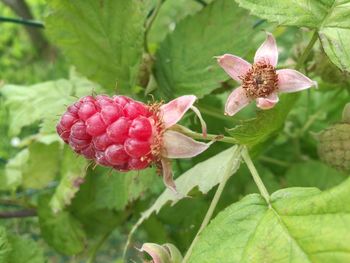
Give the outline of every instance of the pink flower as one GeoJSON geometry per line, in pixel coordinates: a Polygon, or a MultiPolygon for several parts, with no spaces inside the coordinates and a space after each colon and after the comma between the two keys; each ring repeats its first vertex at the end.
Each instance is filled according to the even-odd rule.
{"type": "Polygon", "coordinates": [[[267,33],[267,37],[265,41],[256,52],[253,65],[241,58],[237,56],[229,54],[225,54],[217,58],[218,63],[225,71],[229,75],[235,80],[239,82],[241,86],[235,89],[229,96],[225,106],[225,114],[232,116],[246,106],[252,101],[255,100],[258,107],[264,110],[273,108],[279,100],[278,93],[288,93],[295,92],[307,89],[313,86],[317,86],[317,83],[296,70],[288,69],[276,70],[278,58],[278,52],[275,39],[271,33],[267,33]]]}
{"type": "Polygon", "coordinates": [[[170,159],[179,158],[190,158],[200,154],[208,148],[211,143],[198,142],[187,136],[171,129],[183,116],[191,108],[199,118],[202,124],[203,136],[206,137],[206,125],[202,118],[200,113],[197,108],[193,106],[193,105],[197,98],[193,95],[186,95],[175,99],[160,107],[160,116],[162,123],[164,129],[160,146],[161,152],[161,165],[163,173],[163,178],[165,185],[176,192],[175,182],[174,184],[173,178],[170,159]]]}

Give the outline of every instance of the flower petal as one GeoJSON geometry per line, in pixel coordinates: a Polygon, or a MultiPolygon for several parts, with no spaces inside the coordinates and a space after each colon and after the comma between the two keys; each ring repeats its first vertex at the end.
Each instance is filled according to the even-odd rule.
{"type": "Polygon", "coordinates": [[[254,59],[254,63],[256,63],[260,61],[264,61],[269,63],[273,66],[276,67],[278,60],[278,52],[277,45],[275,39],[271,33],[265,32],[267,33],[267,37],[264,43],[260,46],[256,52],[254,59]]]}
{"type": "Polygon", "coordinates": [[[291,69],[284,69],[280,70],[277,70],[278,80],[278,84],[279,92],[287,93],[300,91],[303,90],[307,89],[313,86],[317,87],[317,82],[310,79],[301,73],[295,70],[291,69]]]}
{"type": "Polygon", "coordinates": [[[257,107],[258,107],[264,110],[270,109],[272,108],[278,103],[279,99],[278,95],[276,93],[272,93],[272,94],[265,98],[258,98],[256,99],[257,107]]]}
{"type": "Polygon", "coordinates": [[[237,56],[229,54],[225,54],[216,58],[219,64],[231,78],[241,83],[241,79],[238,77],[243,76],[244,76],[251,67],[252,65],[248,62],[241,58],[237,56]]]}
{"type": "Polygon", "coordinates": [[[171,101],[166,104],[162,105],[160,108],[162,119],[166,129],[177,123],[183,116],[194,103],[197,99],[196,96],[192,95],[185,95],[171,101]]]}
{"type": "Polygon", "coordinates": [[[207,149],[211,145],[202,142],[198,142],[187,136],[181,133],[171,130],[167,130],[163,136],[163,149],[162,156],[168,158],[190,158],[198,155],[207,149]]]}
{"type": "Polygon", "coordinates": [[[202,133],[204,138],[206,138],[207,134],[207,126],[199,110],[195,106],[191,106],[191,110],[196,114],[200,121],[201,125],[202,133]]]}
{"type": "Polygon", "coordinates": [[[245,90],[241,87],[239,87],[234,90],[233,91],[228,98],[225,107],[225,114],[232,116],[235,114],[250,103],[251,99],[247,97],[245,90]]]}
{"type": "Polygon", "coordinates": [[[162,167],[163,181],[167,188],[168,188],[174,192],[175,194],[179,194],[178,193],[176,189],[176,185],[173,179],[173,174],[172,170],[171,161],[170,160],[166,158],[162,158],[161,161],[162,167]]]}
{"type": "Polygon", "coordinates": [[[142,245],[141,249],[138,251],[145,252],[151,256],[152,258],[152,262],[157,263],[165,263],[170,262],[170,259],[169,254],[166,248],[160,245],[153,243],[146,243],[142,245]]]}

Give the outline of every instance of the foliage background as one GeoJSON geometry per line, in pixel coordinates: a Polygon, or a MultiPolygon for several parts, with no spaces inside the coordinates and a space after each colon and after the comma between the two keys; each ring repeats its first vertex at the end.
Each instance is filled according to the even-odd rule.
{"type": "MultiPolygon", "coordinates": [[[[350,10],[348,1],[324,1],[324,7],[312,0],[311,10],[296,6],[290,7],[287,0],[279,6],[267,6],[273,1],[232,0],[194,1],[189,0],[143,1],[101,1],[87,0],[83,1],[53,0],[49,4],[42,0],[26,1],[36,20],[44,21],[45,29],[40,29],[50,46],[38,51],[22,25],[0,22],[0,147],[0,212],[27,211],[34,216],[23,218],[0,219],[0,262],[83,262],[96,256],[96,262],[118,262],[130,230],[142,213],[151,206],[165,188],[152,167],[144,172],[123,174],[100,167],[94,169],[60,142],[54,130],[55,124],[66,106],[82,96],[94,93],[125,94],[144,101],[150,100],[150,93],[157,99],[169,100],[183,94],[196,94],[200,99],[197,104],[212,133],[232,136],[239,143],[247,145],[262,178],[270,193],[282,188],[295,187],[315,187],[321,190],[329,189],[345,181],[347,174],[322,163],[317,153],[317,133],[341,120],[342,109],[349,100],[350,43],[348,31],[350,27],[350,10]],[[315,30],[319,31],[319,39],[301,68],[309,77],[318,81],[320,88],[303,92],[299,95],[284,95],[276,109],[262,113],[252,105],[232,118],[223,115],[223,106],[229,93],[236,85],[217,65],[212,56],[228,53],[236,54],[251,61],[257,48],[266,36],[262,30],[273,32],[277,39],[280,53],[279,67],[293,67],[305,49],[315,30]],[[163,3],[158,11],[158,2],[163,3]],[[72,182],[83,182],[77,186],[72,182]]],[[[137,230],[131,247],[140,247],[144,242],[173,243],[184,253],[190,245],[214,195],[212,188],[217,182],[204,190],[195,186],[190,192],[191,198],[182,200],[173,206],[165,205],[158,214],[152,214],[137,230]]],[[[231,204],[249,194],[258,192],[247,167],[243,164],[229,180],[214,215],[229,206],[217,219],[221,221],[232,208],[231,204]]],[[[218,142],[203,154],[190,160],[178,160],[172,165],[177,178],[195,165],[229,148],[227,144],[218,142]]],[[[194,115],[188,114],[181,124],[194,130],[199,130],[199,124],[194,115]]],[[[4,2],[0,2],[0,17],[17,17],[4,2]]],[[[139,263],[141,254],[131,248],[128,257],[139,263]]],[[[197,173],[191,170],[190,177],[197,173]]]]}

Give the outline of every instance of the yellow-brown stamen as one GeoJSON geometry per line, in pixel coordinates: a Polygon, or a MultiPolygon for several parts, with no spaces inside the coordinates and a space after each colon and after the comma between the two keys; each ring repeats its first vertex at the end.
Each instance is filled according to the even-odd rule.
{"type": "Polygon", "coordinates": [[[275,67],[265,62],[260,62],[253,64],[252,68],[244,75],[240,77],[242,80],[242,88],[245,89],[247,96],[254,99],[261,97],[267,97],[278,89],[278,76],[275,67]]]}

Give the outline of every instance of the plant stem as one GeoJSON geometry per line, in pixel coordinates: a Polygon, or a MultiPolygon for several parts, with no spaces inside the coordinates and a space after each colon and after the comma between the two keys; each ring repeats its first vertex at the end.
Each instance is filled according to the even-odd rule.
{"type": "Polygon", "coordinates": [[[158,0],[158,1],[150,17],[149,18],[148,23],[147,21],[146,26],[144,34],[144,48],[147,53],[150,53],[148,46],[148,37],[150,30],[157,15],[162,5],[165,0],[158,0]]]}
{"type": "Polygon", "coordinates": [[[318,38],[318,34],[317,30],[315,30],[311,39],[304,51],[300,58],[299,58],[295,67],[295,69],[300,70],[302,67],[307,58],[308,58],[313,47],[318,38]]]}
{"type": "Polygon", "coordinates": [[[268,204],[270,205],[270,196],[258,173],[249,155],[247,148],[244,148],[242,152],[242,156],[248,168],[251,173],[254,180],[261,194],[268,204]]]}
{"type": "Polygon", "coordinates": [[[207,3],[203,0],[193,0],[195,1],[202,5],[203,7],[207,6],[207,3]]]}
{"type": "Polygon", "coordinates": [[[101,239],[98,242],[93,248],[91,253],[88,259],[87,263],[91,263],[95,262],[97,252],[99,249],[107,239],[111,233],[111,231],[109,231],[104,235],[103,235],[101,239]]]}
{"type": "Polygon", "coordinates": [[[290,164],[284,161],[279,160],[266,156],[260,156],[259,158],[261,161],[269,163],[278,165],[284,167],[289,167],[290,165],[290,164]]]}
{"type": "Polygon", "coordinates": [[[25,209],[27,210],[12,211],[8,211],[0,212],[0,219],[20,218],[29,217],[33,217],[37,216],[37,213],[35,209],[25,209]]]}
{"type": "Polygon", "coordinates": [[[227,167],[223,180],[220,183],[218,187],[212,200],[208,210],[198,231],[189,248],[187,251],[182,263],[186,263],[191,255],[192,253],[193,248],[196,243],[197,242],[200,235],[204,229],[208,224],[212,216],[215,209],[220,198],[224,188],[228,180],[231,176],[233,172],[234,159],[238,152],[242,151],[242,146],[238,146],[232,154],[231,163],[231,165],[227,167]]]}
{"type": "Polygon", "coordinates": [[[222,136],[224,135],[207,134],[205,138],[203,135],[203,134],[195,132],[187,128],[180,125],[174,125],[174,127],[172,129],[190,137],[194,139],[204,140],[211,141],[219,141],[228,143],[233,144],[237,144],[237,142],[234,138],[230,137],[222,136]]]}
{"type": "Polygon", "coordinates": [[[205,106],[201,104],[199,104],[198,107],[200,109],[201,113],[214,117],[218,119],[220,119],[226,121],[230,121],[232,124],[233,118],[229,117],[225,115],[221,111],[219,112],[216,108],[208,106],[205,106]]]}
{"type": "Polygon", "coordinates": [[[27,26],[30,26],[40,28],[44,28],[44,24],[42,22],[38,21],[31,20],[20,18],[14,18],[4,17],[0,17],[0,22],[7,22],[19,24],[27,26]]]}

